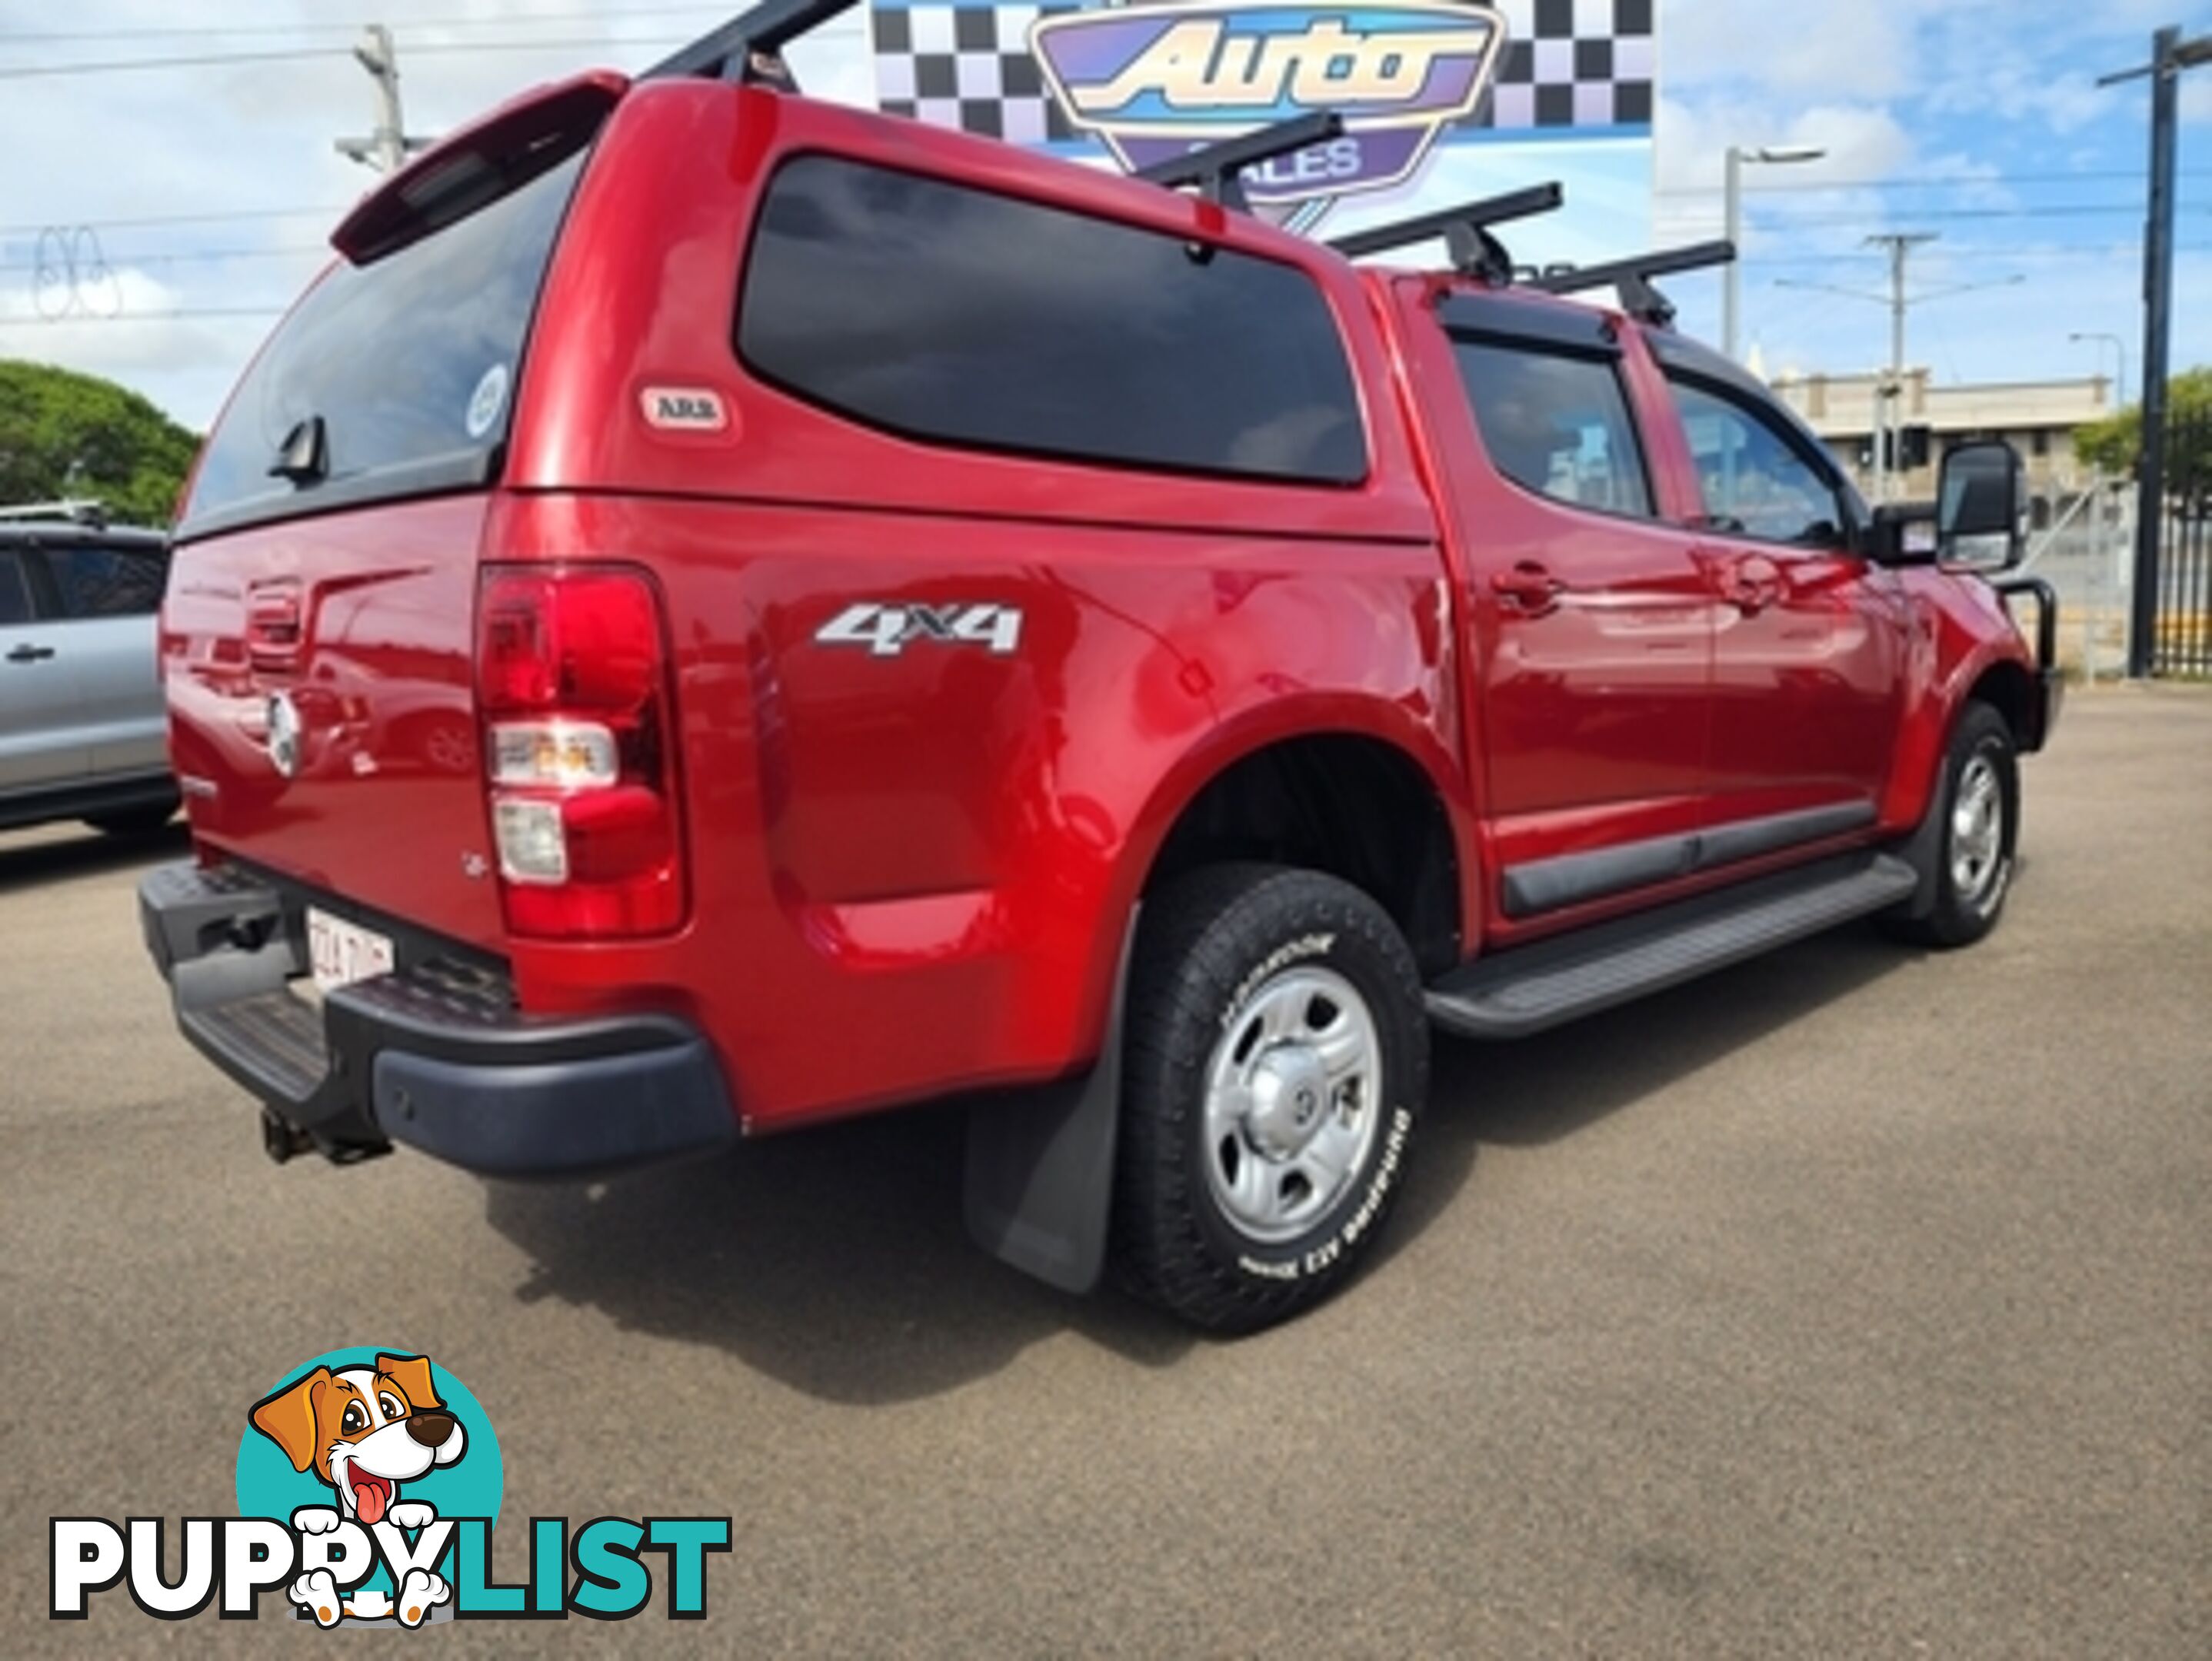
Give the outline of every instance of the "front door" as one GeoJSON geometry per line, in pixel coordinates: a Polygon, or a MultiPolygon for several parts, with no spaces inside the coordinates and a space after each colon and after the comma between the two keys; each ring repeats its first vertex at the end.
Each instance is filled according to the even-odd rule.
{"type": "Polygon", "coordinates": [[[1814,440],[1750,387],[1700,375],[1678,360],[1667,370],[1704,503],[1699,554],[1717,596],[1711,765],[1715,835],[1736,838],[1741,858],[1871,828],[1888,775],[1901,713],[1911,615],[1894,576],[1850,550],[1849,500],[1831,463],[1814,440]]]}

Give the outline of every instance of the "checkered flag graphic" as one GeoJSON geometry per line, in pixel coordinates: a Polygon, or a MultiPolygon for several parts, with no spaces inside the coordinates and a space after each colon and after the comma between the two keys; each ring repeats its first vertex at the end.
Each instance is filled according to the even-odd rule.
{"type": "Polygon", "coordinates": [[[1654,22],[1656,0],[1494,0],[1507,25],[1508,43],[1495,74],[1492,97],[1468,125],[1504,130],[1650,125],[1653,119],[1656,48],[1654,22]]]}
{"type": "Polygon", "coordinates": [[[1079,135],[1054,100],[1027,45],[1028,29],[1039,17],[1079,9],[1072,5],[945,3],[926,0],[907,7],[872,7],[871,18],[878,106],[884,112],[1025,144],[1073,138],[1079,135]]]}
{"type": "MultiPolygon", "coordinates": [[[[988,4],[987,0],[917,0],[915,4],[872,4],[870,16],[878,106],[887,112],[1029,145],[1081,136],[1053,98],[1027,45],[1028,30],[1038,18],[1082,9],[1077,3],[988,4]]],[[[1504,130],[1643,126],[1653,120],[1656,0],[1491,0],[1507,22],[1508,42],[1497,69],[1492,95],[1465,127],[1504,130]]]]}

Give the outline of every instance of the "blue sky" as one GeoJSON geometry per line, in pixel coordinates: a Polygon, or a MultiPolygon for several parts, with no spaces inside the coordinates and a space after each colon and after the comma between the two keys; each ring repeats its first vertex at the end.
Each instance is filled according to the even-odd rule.
{"type": "MultiPolygon", "coordinates": [[[[2068,341],[2073,331],[2120,335],[2138,381],[2140,245],[2148,105],[2143,85],[2097,92],[2094,76],[2141,61],[2157,24],[2212,33],[2212,8],[2200,0],[1917,0],[1917,3],[1785,3],[1785,0],[1660,0],[1662,76],[1655,215],[1661,240],[1696,240],[1719,233],[1721,155],[1728,144],[1819,143],[1830,152],[1820,164],[1753,173],[1743,282],[1746,331],[1770,369],[1863,370],[1887,357],[1887,314],[1875,302],[1786,282],[1877,294],[1887,274],[1863,239],[1881,230],[1940,233],[1914,263],[1917,291],[2003,282],[1915,306],[1908,355],[1946,382],[2087,374],[2112,350],[2068,341]]],[[[433,134],[525,84],[590,64],[641,66],[725,15],[713,5],[548,0],[198,0],[0,1],[0,355],[49,359],[107,374],[142,389],[187,422],[204,424],[279,308],[317,269],[321,237],[369,176],[333,153],[331,141],[368,124],[369,82],[344,54],[360,21],[374,13],[398,29],[411,127],[433,134]],[[10,74],[123,58],[313,54],[97,74],[10,74]]],[[[2212,68],[2185,82],[2177,364],[2212,360],[2212,68]]],[[[810,88],[857,102],[872,94],[858,13],[793,53],[810,88]]],[[[1718,333],[1718,282],[1690,276],[1674,287],[1691,332],[1718,333]]]]}

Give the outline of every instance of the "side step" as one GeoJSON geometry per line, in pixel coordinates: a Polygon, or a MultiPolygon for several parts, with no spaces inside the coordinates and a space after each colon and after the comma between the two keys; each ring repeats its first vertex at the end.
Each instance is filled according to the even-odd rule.
{"type": "Polygon", "coordinates": [[[1495,1040],[1525,1036],[1674,985],[1908,899],[1918,885],[1911,867],[1888,854],[1854,853],[1674,905],[1660,910],[1478,960],[1430,987],[1425,1003],[1435,1024],[1462,1036],[1495,1040]]]}

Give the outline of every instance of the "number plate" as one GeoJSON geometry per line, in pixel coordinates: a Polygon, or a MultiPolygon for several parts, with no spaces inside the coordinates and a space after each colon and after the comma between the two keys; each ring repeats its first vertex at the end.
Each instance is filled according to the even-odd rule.
{"type": "Polygon", "coordinates": [[[326,991],[392,972],[396,964],[392,940],[311,906],[307,912],[307,932],[313,981],[319,991],[326,991]]]}

